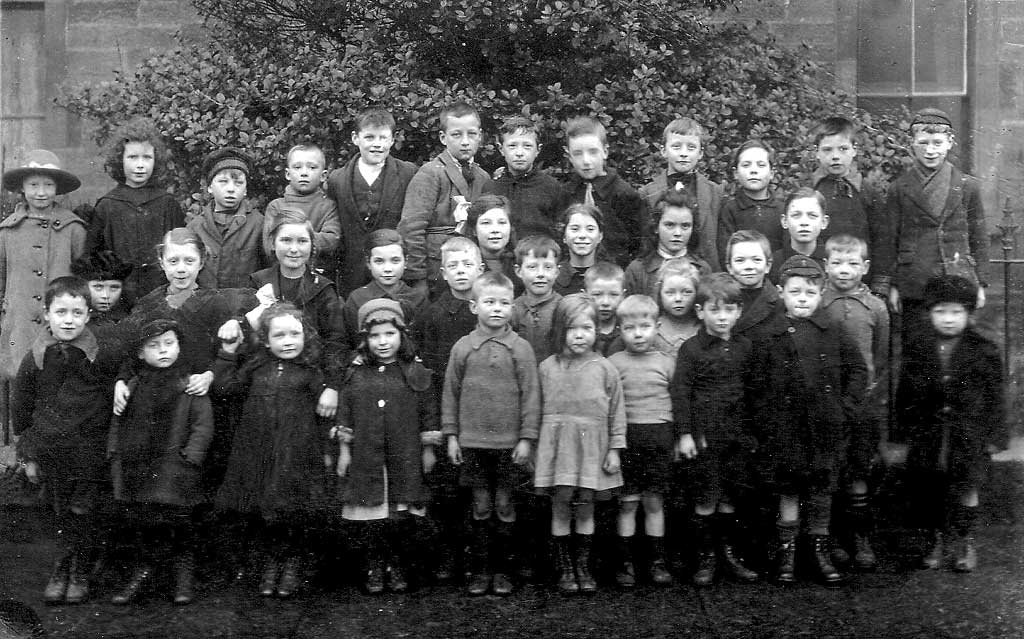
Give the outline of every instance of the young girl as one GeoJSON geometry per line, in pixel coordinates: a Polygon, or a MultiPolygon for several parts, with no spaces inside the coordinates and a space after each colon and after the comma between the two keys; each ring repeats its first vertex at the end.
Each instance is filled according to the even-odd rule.
{"type": "Polygon", "coordinates": [[[515,272],[515,256],[512,248],[515,244],[515,234],[510,219],[511,204],[507,198],[499,195],[485,194],[475,199],[467,211],[466,231],[479,247],[485,270],[503,273],[513,281],[515,297],[523,293],[524,287],[522,282],[515,272]]]}
{"type": "Polygon", "coordinates": [[[72,274],[88,282],[90,295],[90,314],[89,325],[92,330],[111,334],[117,325],[129,315],[130,307],[124,295],[124,283],[132,271],[132,266],[123,262],[113,251],[105,250],[82,257],[71,264],[72,274]]]}
{"type": "Polygon", "coordinates": [[[241,417],[235,433],[225,476],[215,500],[219,508],[254,517],[262,524],[265,562],[259,586],[259,595],[287,598],[296,592],[301,582],[301,552],[307,542],[303,533],[306,524],[322,509],[325,485],[325,472],[322,441],[325,436],[316,415],[326,416],[317,406],[324,391],[324,377],[318,365],[320,348],[316,335],[307,329],[301,312],[293,304],[283,303],[269,307],[263,314],[258,331],[260,350],[241,366],[236,355],[242,337],[224,341],[216,363],[216,394],[245,397],[241,417]]]}
{"type": "Polygon", "coordinates": [[[594,265],[599,258],[599,252],[604,253],[602,248],[604,221],[602,212],[595,205],[573,204],[568,207],[563,215],[564,232],[563,240],[567,248],[568,260],[559,264],[554,290],[561,295],[584,292],[585,287],[584,276],[589,268],[594,265]]]}
{"type": "Polygon", "coordinates": [[[590,552],[594,530],[594,499],[610,498],[610,492],[624,483],[620,470],[620,449],[625,448],[626,420],[623,394],[618,371],[605,358],[593,351],[596,334],[597,310],[592,298],[582,294],[573,294],[560,300],[554,316],[553,340],[556,353],[540,363],[539,372],[543,400],[542,419],[537,447],[535,479],[535,488],[552,496],[551,532],[557,554],[558,586],[563,593],[594,592],[598,587],[590,571],[590,552]],[[569,536],[575,522],[575,558],[569,536]]]}
{"type": "Polygon", "coordinates": [[[655,298],[659,305],[661,314],[654,342],[655,349],[675,358],[682,343],[695,335],[700,325],[694,307],[694,303],[701,273],[685,258],[677,258],[665,261],[658,270],[654,288],[655,298]]]}
{"type": "Polygon", "coordinates": [[[13,213],[0,222],[0,297],[4,311],[0,320],[0,379],[9,380],[15,376],[22,359],[29,350],[44,321],[42,301],[49,281],[70,274],[70,264],[83,255],[86,236],[85,223],[71,211],[58,205],[54,198],[78,189],[81,183],[77,177],[60,168],[60,160],[50,151],[36,150],[28,153],[22,167],[3,173],[3,188],[21,195],[13,213]]]}
{"type": "Polygon", "coordinates": [[[699,238],[695,228],[694,212],[695,206],[691,199],[681,191],[667,190],[653,207],[650,223],[653,233],[646,240],[647,246],[643,255],[633,260],[626,268],[624,286],[627,294],[642,294],[657,299],[656,284],[660,268],[666,260],[681,259],[691,264],[702,274],[711,272],[708,264],[695,253],[699,244],[699,238]]]}
{"type": "Polygon", "coordinates": [[[122,415],[111,422],[107,450],[113,464],[114,498],[127,506],[129,526],[134,529],[137,546],[132,549],[136,558],[130,581],[111,599],[114,604],[125,605],[133,600],[153,574],[154,563],[169,558],[160,552],[171,550],[174,557],[175,605],[187,605],[193,600],[194,544],[190,522],[191,508],[201,501],[200,468],[214,431],[213,413],[209,397],[190,395],[184,392],[190,373],[179,357],[185,339],[176,321],[158,318],[142,327],[135,353],[142,364],[129,384],[133,394],[122,415]]]}
{"type": "Polygon", "coordinates": [[[153,258],[152,249],[168,231],[185,225],[184,213],[178,201],[165,190],[161,183],[170,157],[158,128],[149,119],[137,118],[129,121],[114,132],[104,153],[106,172],[119,184],[97,201],[87,236],[87,252],[111,250],[131,267],[130,276],[124,281],[124,294],[130,303],[165,283],[159,260],[153,258]]]}
{"type": "Polygon", "coordinates": [[[427,302],[425,292],[410,286],[403,281],[406,264],[406,249],[401,235],[393,229],[380,229],[369,234],[366,238],[364,250],[372,281],[368,284],[353,291],[343,306],[342,313],[348,346],[354,348],[358,346],[359,340],[358,308],[370,300],[385,297],[397,300],[402,304],[404,315],[408,324],[412,324],[419,312],[427,302]]]}
{"type": "Polygon", "coordinates": [[[736,186],[735,193],[724,199],[719,215],[718,239],[720,247],[719,254],[724,255],[729,237],[738,230],[756,230],[767,237],[773,252],[782,248],[786,239],[779,221],[784,210],[782,200],[771,188],[771,181],[773,177],[774,153],[770,146],[760,140],[752,139],[741,144],[733,155],[732,166],[736,186]]]}
{"type": "Polygon", "coordinates": [[[402,551],[414,537],[412,515],[423,517],[427,496],[423,476],[432,471],[435,460],[435,446],[440,443],[438,408],[431,389],[431,373],[414,357],[414,347],[408,336],[401,304],[383,297],[366,303],[358,311],[361,340],[358,361],[349,368],[343,388],[336,432],[339,440],[338,475],[347,478],[341,486],[342,516],[345,520],[361,522],[361,538],[366,550],[365,589],[370,595],[383,592],[385,576],[390,591],[398,593],[408,590],[402,551]]]}

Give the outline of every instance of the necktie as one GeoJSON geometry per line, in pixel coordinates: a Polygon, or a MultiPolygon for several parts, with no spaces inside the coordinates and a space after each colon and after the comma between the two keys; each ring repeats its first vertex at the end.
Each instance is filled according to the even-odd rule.
{"type": "Polygon", "coordinates": [[[472,163],[467,161],[460,164],[462,174],[467,184],[472,187],[473,183],[475,179],[475,172],[472,163]]]}
{"type": "Polygon", "coordinates": [[[583,204],[587,205],[594,206],[595,202],[593,192],[593,186],[592,182],[587,182],[586,187],[583,204]]]}

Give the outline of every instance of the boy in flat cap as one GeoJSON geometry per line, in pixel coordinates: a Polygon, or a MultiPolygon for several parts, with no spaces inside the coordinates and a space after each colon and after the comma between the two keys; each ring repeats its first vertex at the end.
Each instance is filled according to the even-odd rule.
{"type": "Polygon", "coordinates": [[[919,524],[925,529],[928,548],[921,561],[921,568],[939,569],[950,555],[943,551],[946,544],[952,546],[953,569],[960,572],[971,572],[976,566],[977,556],[973,541],[980,488],[987,474],[990,455],[1007,447],[1008,439],[1003,417],[1003,390],[1002,367],[998,347],[973,329],[971,319],[977,300],[977,287],[966,278],[953,275],[941,275],[928,280],[923,289],[923,304],[928,314],[928,325],[915,339],[906,341],[896,402],[897,418],[893,423],[892,441],[909,443],[907,462],[919,524]]]}
{"type": "Polygon", "coordinates": [[[198,277],[199,287],[211,289],[249,287],[249,275],[270,265],[262,247],[263,216],[245,199],[248,176],[252,169],[253,160],[238,148],[227,147],[210,152],[203,161],[203,172],[212,201],[207,203],[201,213],[189,219],[187,227],[200,236],[207,249],[203,267],[198,277]]]}
{"type": "Polygon", "coordinates": [[[865,392],[867,379],[866,365],[855,342],[844,332],[841,325],[831,323],[820,304],[826,277],[821,265],[810,257],[799,255],[787,259],[780,270],[780,295],[784,305],[785,319],[772,325],[772,333],[764,344],[759,378],[764,380],[764,390],[752,398],[764,432],[758,436],[779,496],[779,511],[777,523],[778,543],[775,559],[775,580],[781,583],[795,582],[795,542],[803,518],[813,546],[814,572],[818,580],[829,586],[839,585],[844,578],[832,563],[829,532],[832,496],[839,484],[840,469],[845,461],[845,434],[857,418],[865,392]],[[801,513],[801,500],[806,506],[801,513]]]}
{"type": "Polygon", "coordinates": [[[876,250],[876,275],[891,276],[889,295],[890,309],[903,314],[903,332],[908,337],[928,327],[923,289],[929,278],[938,275],[961,275],[978,287],[976,306],[981,309],[985,302],[988,239],[979,180],[962,172],[946,160],[954,141],[954,131],[948,115],[938,109],[926,108],[917,112],[911,124],[913,164],[889,186],[887,198],[888,223],[876,250]]]}

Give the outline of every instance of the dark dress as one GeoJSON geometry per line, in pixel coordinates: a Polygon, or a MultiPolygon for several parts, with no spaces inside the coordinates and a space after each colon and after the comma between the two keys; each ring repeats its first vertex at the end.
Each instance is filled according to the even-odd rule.
{"type": "Polygon", "coordinates": [[[322,508],[326,475],[323,458],[326,430],[319,421],[315,411],[318,399],[324,387],[322,373],[308,358],[300,356],[299,360],[280,360],[263,351],[240,367],[235,356],[221,351],[214,366],[215,378],[213,389],[217,395],[245,395],[241,418],[235,433],[225,476],[216,497],[217,507],[257,515],[268,521],[278,520],[294,513],[314,514],[322,508]]]}

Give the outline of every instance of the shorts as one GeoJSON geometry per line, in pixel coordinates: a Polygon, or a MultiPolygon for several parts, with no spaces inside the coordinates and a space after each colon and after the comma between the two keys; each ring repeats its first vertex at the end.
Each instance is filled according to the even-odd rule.
{"type": "Polygon", "coordinates": [[[463,448],[459,482],[461,486],[475,488],[486,488],[493,493],[500,490],[511,494],[529,478],[524,468],[513,463],[512,458],[513,449],[495,449],[463,448]]]}
{"type": "Polygon", "coordinates": [[[634,495],[648,493],[666,494],[670,490],[672,483],[675,438],[673,424],[665,422],[654,424],[628,424],[627,429],[627,448],[620,453],[624,485],[621,495],[634,495]]]}
{"type": "Polygon", "coordinates": [[[716,504],[724,498],[735,498],[750,487],[751,472],[750,468],[751,456],[744,446],[735,442],[714,442],[699,451],[698,455],[687,463],[691,465],[690,478],[691,482],[691,491],[697,504],[716,504]]]}

